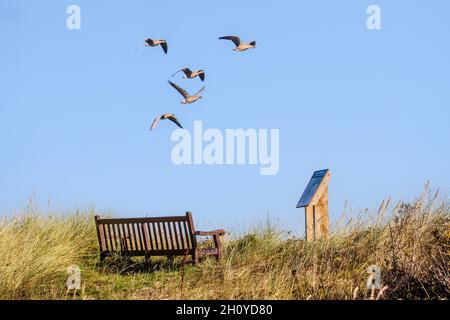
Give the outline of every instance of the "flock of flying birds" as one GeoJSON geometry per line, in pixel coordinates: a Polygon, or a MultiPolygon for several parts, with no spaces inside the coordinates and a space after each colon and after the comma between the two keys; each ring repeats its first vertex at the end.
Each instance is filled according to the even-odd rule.
{"type": "MultiPolygon", "coordinates": [[[[169,80],[168,83],[176,90],[182,95],[183,99],[181,102],[183,104],[191,104],[202,98],[202,94],[206,87],[203,87],[196,93],[192,95],[182,88],[173,82],[169,80]]],[[[248,43],[241,42],[240,38],[236,36],[224,36],[219,38],[219,40],[229,40],[233,42],[235,46],[234,51],[242,52],[252,48],[256,48],[256,40],[248,43]]],[[[185,73],[184,74],[183,78],[188,79],[192,79],[199,77],[202,82],[205,80],[205,70],[197,70],[193,71],[188,68],[183,68],[172,75],[172,77],[181,72],[185,73]]],[[[166,113],[157,117],[153,122],[150,128],[150,131],[156,128],[156,127],[161,120],[170,120],[180,128],[183,128],[179,121],[175,115],[176,114],[166,113]]],[[[166,55],[168,52],[168,45],[166,40],[154,40],[149,38],[145,40],[145,46],[150,47],[162,46],[161,47],[166,55]]]]}

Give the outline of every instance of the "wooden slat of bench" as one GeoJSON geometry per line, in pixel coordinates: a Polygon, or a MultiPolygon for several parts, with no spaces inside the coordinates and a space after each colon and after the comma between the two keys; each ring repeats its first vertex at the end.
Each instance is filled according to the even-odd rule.
{"type": "Polygon", "coordinates": [[[167,245],[164,238],[164,222],[158,222],[159,234],[161,241],[161,250],[167,250],[167,245]]]}
{"type": "Polygon", "coordinates": [[[178,223],[179,222],[173,222],[174,231],[175,235],[174,233],[175,240],[177,244],[177,249],[182,249],[182,246],[180,238],[181,237],[180,234],[178,223]]]}
{"type": "Polygon", "coordinates": [[[166,250],[164,239],[164,234],[163,229],[160,221],[159,223],[158,221],[157,225],[158,229],[158,234],[160,242],[160,250],[166,250]]]}
{"type": "Polygon", "coordinates": [[[152,224],[147,223],[146,225],[147,225],[149,239],[151,244],[151,250],[156,250],[156,244],[154,240],[154,236],[153,238],[154,232],[152,230],[152,224]]]}
{"type": "Polygon", "coordinates": [[[187,222],[184,222],[183,225],[185,235],[186,239],[186,247],[184,248],[190,248],[188,249],[192,248],[191,244],[190,233],[188,230],[187,222]]]}
{"type": "Polygon", "coordinates": [[[126,229],[126,225],[124,224],[118,224],[118,225],[120,232],[120,241],[122,248],[122,250],[127,251],[128,251],[129,247],[127,241],[126,229]]]}
{"type": "Polygon", "coordinates": [[[166,249],[171,250],[169,249],[173,249],[169,243],[168,239],[169,239],[168,235],[167,226],[167,222],[163,222],[162,225],[163,223],[164,236],[166,245],[166,249]]]}
{"type": "Polygon", "coordinates": [[[183,249],[185,247],[184,240],[184,239],[181,222],[178,222],[178,226],[179,234],[178,234],[180,241],[180,249],[183,249]]]}
{"type": "Polygon", "coordinates": [[[123,233],[122,228],[120,224],[116,224],[118,225],[113,225],[114,229],[115,238],[114,239],[117,250],[123,250],[123,233]]]}
{"type": "Polygon", "coordinates": [[[155,223],[157,227],[158,236],[159,244],[160,245],[158,249],[161,250],[165,250],[165,247],[163,233],[161,225],[161,222],[156,222],[158,223],[155,223]]]}
{"type": "Polygon", "coordinates": [[[181,222],[179,223],[180,227],[180,233],[182,237],[182,249],[184,249],[188,247],[187,244],[186,230],[185,226],[185,222],[181,222]]]}
{"type": "Polygon", "coordinates": [[[126,245],[125,238],[124,225],[122,224],[118,224],[119,232],[119,237],[120,247],[122,251],[126,251],[128,250],[128,246],[126,245]]]}
{"type": "Polygon", "coordinates": [[[120,237],[121,239],[120,232],[120,225],[114,224],[113,226],[112,224],[113,230],[114,240],[114,245],[116,248],[116,250],[120,250],[121,248],[121,242],[120,237]]]}
{"type": "Polygon", "coordinates": [[[133,250],[140,250],[139,246],[138,241],[139,240],[134,229],[134,223],[130,223],[129,226],[131,234],[133,245],[133,250]]]}
{"type": "Polygon", "coordinates": [[[176,222],[172,222],[172,227],[174,231],[174,241],[176,249],[182,249],[182,247],[180,243],[179,232],[177,229],[177,224],[176,222]]]}
{"type": "Polygon", "coordinates": [[[136,231],[134,231],[134,223],[129,223],[128,226],[129,229],[131,234],[131,242],[133,242],[133,250],[136,250],[134,251],[140,250],[139,243],[139,238],[136,237],[136,231]]]}
{"type": "Polygon", "coordinates": [[[166,250],[166,247],[164,239],[164,233],[163,226],[161,222],[158,222],[157,224],[158,228],[159,236],[161,247],[160,249],[162,250],[166,250]]]}
{"type": "Polygon", "coordinates": [[[164,228],[168,240],[167,241],[168,249],[174,250],[172,249],[174,249],[172,243],[172,242],[169,231],[170,225],[170,223],[168,222],[166,222],[164,228]]]}
{"type": "Polygon", "coordinates": [[[132,224],[128,223],[127,226],[128,233],[130,245],[131,250],[138,250],[138,249],[135,236],[133,229],[133,228],[132,224]]]}
{"type": "Polygon", "coordinates": [[[107,250],[107,243],[105,237],[105,235],[104,226],[98,223],[99,216],[95,216],[96,228],[97,234],[101,252],[107,250]]]}
{"type": "Polygon", "coordinates": [[[103,225],[104,228],[106,241],[108,250],[111,248],[111,250],[113,249],[112,244],[112,238],[111,234],[110,227],[109,225],[103,225]]]}
{"type": "Polygon", "coordinates": [[[108,239],[107,226],[103,225],[98,225],[99,231],[100,233],[101,231],[101,237],[105,238],[104,239],[104,245],[102,249],[104,250],[108,250],[108,239]]]}
{"type": "Polygon", "coordinates": [[[100,224],[115,224],[134,223],[152,223],[159,222],[176,221],[174,222],[183,221],[187,221],[187,218],[184,216],[169,216],[165,217],[155,217],[135,218],[131,218],[109,219],[99,219],[98,222],[100,224]]]}
{"type": "Polygon", "coordinates": [[[158,236],[158,229],[156,223],[151,223],[152,227],[152,234],[155,241],[155,246],[154,250],[159,250],[160,248],[160,240],[158,236]]]}
{"type": "Polygon", "coordinates": [[[148,232],[146,228],[146,224],[144,223],[140,223],[140,229],[141,235],[143,242],[143,249],[147,251],[151,249],[149,247],[150,243],[148,237],[148,232]]]}
{"type": "Polygon", "coordinates": [[[159,248],[159,239],[157,237],[157,229],[155,224],[153,223],[149,223],[149,226],[151,226],[150,235],[152,237],[154,246],[153,250],[158,250],[159,248]]]}
{"type": "Polygon", "coordinates": [[[127,223],[123,224],[122,225],[124,233],[124,238],[125,246],[129,252],[133,250],[131,238],[129,230],[129,224],[127,223]]]}
{"type": "Polygon", "coordinates": [[[113,250],[118,250],[118,246],[117,241],[118,235],[117,230],[115,225],[111,225],[111,247],[115,249],[113,250]]]}
{"type": "Polygon", "coordinates": [[[120,250],[124,249],[122,247],[123,245],[121,240],[123,237],[122,238],[121,228],[120,224],[112,224],[115,236],[115,240],[116,250],[120,250]]]}
{"type": "Polygon", "coordinates": [[[115,250],[115,247],[113,245],[113,238],[111,228],[112,230],[113,226],[107,225],[105,225],[105,230],[108,229],[108,235],[109,245],[107,245],[109,251],[110,250],[115,250]]]}
{"type": "Polygon", "coordinates": [[[102,251],[107,250],[107,246],[106,235],[103,225],[98,225],[97,223],[97,232],[100,246],[100,250],[102,251]]]}
{"type": "Polygon", "coordinates": [[[168,241],[168,248],[172,250],[176,249],[173,246],[171,235],[170,226],[170,222],[166,222],[165,225],[165,229],[168,241]]]}
{"type": "Polygon", "coordinates": [[[175,240],[176,234],[177,234],[175,229],[174,228],[173,222],[168,222],[167,224],[168,226],[169,236],[171,247],[174,250],[178,249],[178,247],[176,243],[176,238],[175,240]]]}
{"type": "Polygon", "coordinates": [[[184,243],[184,248],[189,248],[189,233],[187,229],[186,224],[188,222],[182,222],[183,229],[184,243]]]}
{"type": "Polygon", "coordinates": [[[175,247],[175,243],[173,238],[172,225],[173,223],[172,222],[168,222],[167,224],[168,226],[169,234],[171,249],[175,250],[179,248],[175,247]]]}
{"type": "Polygon", "coordinates": [[[166,222],[163,222],[162,224],[164,236],[165,242],[165,249],[170,250],[171,248],[170,243],[169,245],[169,240],[167,232],[166,222]]]}
{"type": "Polygon", "coordinates": [[[137,242],[139,245],[139,249],[141,250],[145,250],[144,247],[142,239],[142,236],[140,230],[140,224],[135,223],[134,225],[133,223],[133,230],[135,231],[136,237],[138,241],[137,242]]]}
{"type": "Polygon", "coordinates": [[[135,225],[134,223],[130,223],[129,226],[131,232],[133,244],[134,247],[133,250],[141,250],[139,243],[139,238],[137,234],[136,233],[135,229],[135,225]]]}
{"type": "Polygon", "coordinates": [[[145,231],[144,226],[143,222],[142,224],[141,222],[139,225],[138,223],[139,233],[140,231],[140,236],[142,240],[142,249],[144,250],[148,250],[147,245],[146,239],[144,231],[145,231]]]}
{"type": "Polygon", "coordinates": [[[154,250],[155,248],[154,242],[152,238],[152,234],[151,227],[149,223],[145,223],[146,230],[147,234],[146,235],[148,239],[149,246],[149,250],[154,250]]]}

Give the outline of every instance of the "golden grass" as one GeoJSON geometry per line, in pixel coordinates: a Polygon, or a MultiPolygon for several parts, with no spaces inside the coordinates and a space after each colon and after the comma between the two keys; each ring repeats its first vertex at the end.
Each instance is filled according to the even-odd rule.
{"type": "Polygon", "coordinates": [[[328,238],[314,243],[307,243],[269,225],[244,235],[226,241],[224,261],[217,263],[212,259],[204,261],[197,266],[186,264],[180,259],[169,265],[162,259],[155,260],[150,269],[139,258],[131,262],[111,258],[101,267],[98,263],[98,249],[92,211],[61,217],[45,217],[27,212],[13,219],[4,219],[0,224],[0,299],[139,299],[377,299],[448,299],[450,295],[450,215],[448,202],[425,192],[420,199],[412,203],[400,203],[389,210],[389,203],[383,203],[378,213],[372,220],[361,218],[334,229],[328,238]],[[83,284],[81,290],[73,295],[66,292],[67,267],[74,264],[80,265],[83,284]],[[370,264],[380,266],[383,289],[371,292],[366,288],[367,268],[370,264]]]}

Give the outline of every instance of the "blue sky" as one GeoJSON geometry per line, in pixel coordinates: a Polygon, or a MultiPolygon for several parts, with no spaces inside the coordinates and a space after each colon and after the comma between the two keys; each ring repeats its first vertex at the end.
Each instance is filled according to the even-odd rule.
{"type": "MultiPolygon", "coordinates": [[[[314,169],[331,169],[330,208],[332,221],[341,215],[346,200],[354,210],[377,207],[383,198],[414,199],[427,181],[445,193],[449,191],[450,47],[450,1],[438,1],[229,1],[221,3],[206,1],[42,1],[0,0],[0,213],[10,213],[24,206],[33,194],[35,203],[43,209],[61,209],[85,208],[91,206],[123,216],[175,214],[190,210],[200,226],[248,227],[252,222],[265,220],[268,213],[284,227],[297,233],[303,233],[303,211],[294,208],[314,169]],[[175,112],[188,130],[192,130],[194,121],[202,120],[205,128],[246,128],[280,129],[280,170],[276,176],[261,176],[257,166],[174,166],[170,160],[172,126],[165,123],[150,134],[148,129],[154,117],[164,112],[175,112]],[[190,106],[181,105],[179,96],[166,82],[175,71],[186,66],[206,69],[207,75],[205,98],[190,106]],[[243,53],[232,52],[232,44],[216,39],[226,34],[238,34],[245,40],[257,40],[257,48],[243,53]],[[369,31],[366,27],[366,9],[371,3],[381,7],[382,31],[369,31]],[[71,3],[81,7],[81,30],[68,30],[66,9],[71,3]],[[143,48],[143,40],[147,37],[168,39],[169,55],[165,56],[159,48],[143,48]]],[[[201,81],[176,78],[176,82],[192,92],[201,87],[201,81]]]]}

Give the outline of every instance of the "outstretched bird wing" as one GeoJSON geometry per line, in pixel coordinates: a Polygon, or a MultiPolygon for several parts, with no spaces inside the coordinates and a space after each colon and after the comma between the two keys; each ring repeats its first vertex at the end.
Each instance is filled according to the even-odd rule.
{"type": "Polygon", "coordinates": [[[205,87],[203,87],[193,96],[197,96],[201,94],[205,89],[205,87]]]}
{"type": "Polygon", "coordinates": [[[163,49],[163,50],[165,53],[166,55],[168,52],[168,46],[166,41],[165,41],[160,44],[163,49]]]}
{"type": "Polygon", "coordinates": [[[170,120],[174,123],[180,128],[183,129],[182,125],[180,124],[178,120],[175,116],[176,115],[171,115],[166,118],[170,120]]]}
{"type": "Polygon", "coordinates": [[[219,38],[221,40],[231,40],[235,45],[237,47],[239,46],[241,42],[239,37],[235,36],[224,36],[219,38]]]}
{"type": "Polygon", "coordinates": [[[156,128],[156,127],[161,119],[161,116],[160,116],[156,118],[155,118],[150,128],[150,132],[151,131],[155,128],[156,128]]]}
{"type": "Polygon", "coordinates": [[[177,73],[182,72],[186,75],[188,75],[192,73],[192,71],[188,68],[184,68],[180,70],[173,74],[172,77],[174,77],[177,73]]]}
{"type": "Polygon", "coordinates": [[[180,93],[185,99],[189,98],[190,95],[183,89],[174,83],[170,81],[167,82],[180,93]]]}

